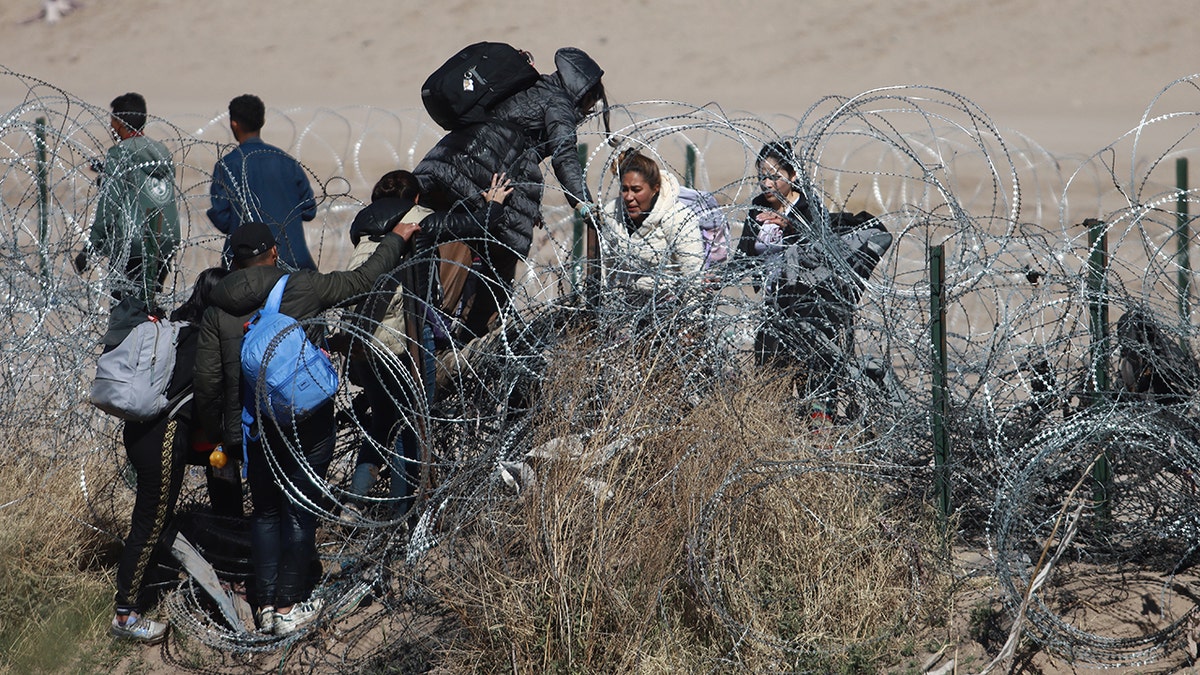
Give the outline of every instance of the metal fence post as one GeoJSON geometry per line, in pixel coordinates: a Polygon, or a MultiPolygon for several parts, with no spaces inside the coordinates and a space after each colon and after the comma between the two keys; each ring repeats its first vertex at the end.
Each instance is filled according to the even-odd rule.
{"type": "Polygon", "coordinates": [[[938,509],[943,527],[947,525],[951,504],[950,471],[950,445],[946,421],[948,417],[946,324],[945,297],[945,262],[943,245],[929,246],[931,343],[933,363],[932,384],[932,396],[933,402],[931,419],[935,467],[935,491],[938,509]]]}
{"type": "Polygon", "coordinates": [[[686,148],[686,157],[684,181],[684,185],[689,188],[695,188],[697,155],[697,150],[694,145],[690,144],[686,148]]]}
{"type": "MultiPolygon", "coordinates": [[[[1181,325],[1186,326],[1190,325],[1190,284],[1191,274],[1189,250],[1190,238],[1189,213],[1187,197],[1188,189],[1188,162],[1186,156],[1176,160],[1177,196],[1177,224],[1176,233],[1177,250],[1179,306],[1181,325]]],[[[1186,337],[1181,336],[1181,346],[1186,347],[1186,337]]]]}
{"type": "Polygon", "coordinates": [[[36,178],[38,186],[38,241],[41,273],[44,279],[49,280],[50,274],[48,255],[48,222],[49,218],[48,171],[46,135],[46,117],[37,117],[35,123],[36,167],[36,178]]]}
{"type": "MultiPolygon", "coordinates": [[[[1089,326],[1091,337],[1091,405],[1103,405],[1110,391],[1108,350],[1109,346],[1109,309],[1106,277],[1108,261],[1107,238],[1105,222],[1096,219],[1086,219],[1083,224],[1088,230],[1089,255],[1087,275],[1089,326]]],[[[1104,453],[1097,460],[1093,469],[1095,508],[1100,521],[1107,521],[1110,507],[1108,492],[1113,480],[1112,469],[1109,457],[1104,453]]]]}

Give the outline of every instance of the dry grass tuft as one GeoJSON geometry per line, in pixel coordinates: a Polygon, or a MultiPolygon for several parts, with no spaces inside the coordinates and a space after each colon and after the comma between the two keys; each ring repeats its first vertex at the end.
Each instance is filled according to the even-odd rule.
{"type": "Polygon", "coordinates": [[[748,376],[737,384],[715,385],[697,397],[662,352],[643,347],[591,360],[596,345],[583,338],[559,348],[551,358],[534,444],[560,439],[539,459],[529,459],[538,480],[510,502],[491,506],[453,544],[448,573],[433,582],[435,590],[467,628],[445,652],[446,665],[452,672],[685,672],[716,667],[780,670],[846,668],[906,637],[905,626],[923,620],[943,603],[947,583],[937,569],[937,541],[931,513],[906,507],[882,484],[838,467],[837,449],[810,450],[821,441],[798,422],[786,377],[748,376]]]}
{"type": "MultiPolygon", "coordinates": [[[[110,571],[101,564],[114,541],[83,523],[97,524],[95,516],[87,508],[80,487],[78,465],[65,466],[40,458],[12,454],[0,467],[0,493],[6,496],[4,508],[0,508],[0,672],[54,672],[102,669],[97,660],[113,656],[104,652],[104,627],[110,616],[113,589],[110,571]]],[[[115,523],[98,523],[107,530],[121,531],[115,523]]],[[[6,443],[6,447],[22,447],[15,443],[6,443]]]]}

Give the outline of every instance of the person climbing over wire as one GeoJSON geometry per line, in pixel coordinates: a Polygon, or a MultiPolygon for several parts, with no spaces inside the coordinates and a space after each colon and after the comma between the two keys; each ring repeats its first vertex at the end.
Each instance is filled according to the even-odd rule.
{"type": "Polygon", "coordinates": [[[501,100],[479,116],[483,121],[456,127],[432,148],[413,170],[425,194],[444,193],[447,202],[441,206],[469,211],[482,210],[482,194],[488,190],[493,175],[506,174],[515,190],[506,204],[503,226],[494,237],[469,242],[482,263],[474,301],[465,315],[460,338],[464,341],[486,334],[492,317],[509,303],[517,265],[529,252],[535,227],[542,223],[541,206],[544,187],[539,164],[549,157],[568,204],[585,216],[595,211],[576,148],[578,126],[600,105],[607,119],[607,99],[602,79],[604,72],[592,58],[578,48],[564,47],[555,53],[556,72],[539,76],[530,84],[501,100]]]}

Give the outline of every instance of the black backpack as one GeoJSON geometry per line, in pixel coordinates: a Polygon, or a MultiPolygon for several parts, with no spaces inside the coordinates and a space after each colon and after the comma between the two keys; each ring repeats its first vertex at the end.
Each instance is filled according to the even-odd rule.
{"type": "Polygon", "coordinates": [[[841,238],[849,248],[848,263],[859,279],[859,285],[870,277],[873,271],[892,244],[893,237],[884,224],[874,215],[864,210],[857,213],[839,212],[829,214],[831,230],[841,238]]]}
{"type": "Polygon", "coordinates": [[[1118,373],[1126,390],[1145,399],[1167,405],[1182,403],[1190,399],[1200,385],[1200,368],[1192,354],[1161,328],[1149,312],[1135,308],[1126,312],[1117,322],[1117,339],[1120,357],[1118,373]]]}
{"type": "Polygon", "coordinates": [[[421,93],[424,106],[434,121],[444,129],[450,131],[489,120],[492,107],[510,96],[531,86],[539,79],[540,75],[526,54],[507,44],[494,42],[478,42],[462,49],[431,74],[422,87],[421,93]]]}

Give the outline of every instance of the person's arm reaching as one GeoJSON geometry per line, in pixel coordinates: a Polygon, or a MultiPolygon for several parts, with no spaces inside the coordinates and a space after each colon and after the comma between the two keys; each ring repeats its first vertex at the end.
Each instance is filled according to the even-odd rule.
{"type": "Polygon", "coordinates": [[[209,308],[201,318],[193,377],[194,397],[193,403],[197,424],[205,440],[212,441],[220,439],[225,441],[222,425],[223,410],[222,406],[224,385],[217,312],[216,308],[209,308]]]}
{"type": "Polygon", "coordinates": [[[483,210],[470,212],[463,211],[436,212],[422,219],[422,228],[432,235],[437,243],[455,240],[485,238],[503,223],[503,204],[513,191],[510,181],[505,174],[493,174],[490,187],[482,192],[485,203],[483,210]]]}
{"type": "Polygon", "coordinates": [[[372,255],[358,267],[351,270],[334,272],[318,275],[314,287],[322,307],[333,307],[349,299],[369,291],[380,276],[396,267],[405,253],[409,250],[413,236],[422,229],[420,225],[400,222],[396,224],[389,233],[385,235],[372,255]]]}
{"type": "Polygon", "coordinates": [[[581,202],[590,203],[592,199],[584,177],[582,166],[578,157],[576,111],[566,99],[556,100],[547,106],[544,120],[552,158],[551,162],[556,176],[564,190],[568,205],[574,208],[581,202]]]}

